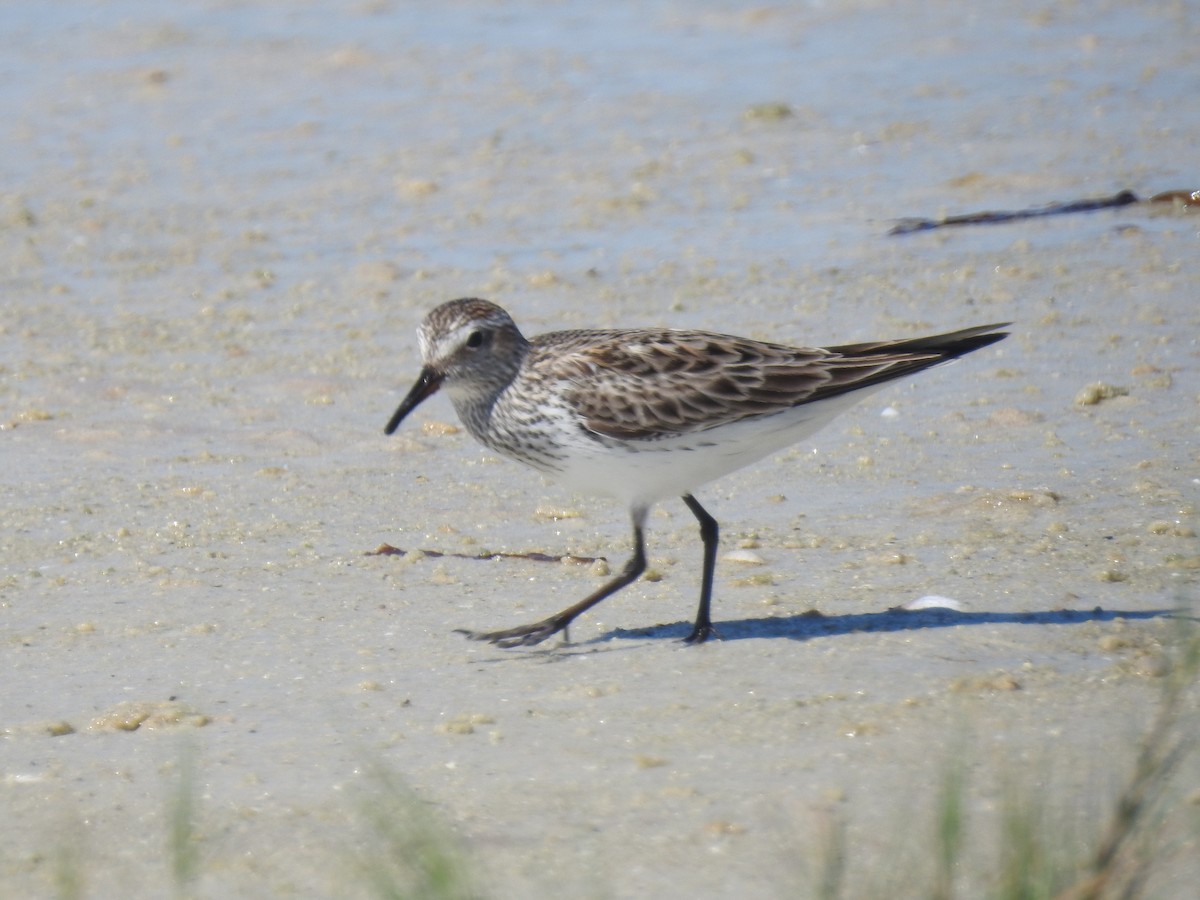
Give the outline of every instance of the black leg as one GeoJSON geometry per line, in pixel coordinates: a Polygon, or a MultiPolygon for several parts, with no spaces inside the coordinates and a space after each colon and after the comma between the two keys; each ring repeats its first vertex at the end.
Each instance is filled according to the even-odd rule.
{"type": "Polygon", "coordinates": [[[566,632],[570,623],[578,616],[636,580],[645,570],[646,564],[643,529],[646,510],[635,510],[633,516],[634,552],[619,575],[579,602],[544,620],[524,626],[492,632],[478,632],[462,629],[456,630],[471,639],[491,642],[505,648],[537,644],[559,631],[566,632]]]}
{"type": "Polygon", "coordinates": [[[688,644],[702,643],[714,633],[710,615],[711,595],[719,536],[719,527],[717,522],[691,494],[684,494],[682,499],[699,522],[704,551],[700,601],[692,631],[684,640],[688,644]]]}

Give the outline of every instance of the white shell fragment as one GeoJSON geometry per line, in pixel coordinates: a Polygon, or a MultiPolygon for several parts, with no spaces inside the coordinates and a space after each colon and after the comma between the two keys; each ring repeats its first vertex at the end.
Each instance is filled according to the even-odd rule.
{"type": "Polygon", "coordinates": [[[732,563],[737,563],[745,565],[764,565],[764,560],[760,555],[749,549],[735,549],[723,555],[723,560],[732,563]]]}
{"type": "Polygon", "coordinates": [[[953,599],[936,595],[926,595],[903,605],[902,609],[912,611],[928,609],[948,609],[962,612],[962,603],[953,599]]]}

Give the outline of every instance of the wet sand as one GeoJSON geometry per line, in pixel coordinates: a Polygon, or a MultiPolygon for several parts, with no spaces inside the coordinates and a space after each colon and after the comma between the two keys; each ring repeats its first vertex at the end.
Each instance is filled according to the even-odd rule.
{"type": "MultiPolygon", "coordinates": [[[[178,9],[134,1],[3,10],[4,113],[0,440],[4,444],[0,617],[5,673],[0,686],[0,885],[7,896],[55,896],[64,867],[80,872],[87,896],[166,896],[173,882],[163,849],[181,760],[195,753],[200,896],[367,896],[352,863],[375,766],[393,773],[457,836],[487,896],[808,896],[830,823],[845,822],[850,896],[871,896],[930,857],[937,794],[952,760],[964,762],[974,833],[996,829],[1007,779],[1024,783],[1069,823],[1102,819],[1154,708],[1177,610],[1196,603],[1200,214],[1175,203],[889,238],[896,219],[1033,206],[1132,189],[1140,196],[1196,185],[1198,22],[1189,4],[848,4],[781,7],[656,3],[604,12],[583,3],[446,5],[432,15],[405,4],[195,3],[178,9]],[[572,646],[511,652],[464,641],[453,628],[506,628],[553,612],[600,584],[604,564],[459,558],[488,552],[603,557],[614,571],[630,550],[626,513],[608,500],[574,496],[475,445],[436,398],[389,440],[381,429],[419,367],[413,329],[430,306],[469,294],[504,304],[527,332],[593,325],[698,327],[799,344],[843,343],[1013,320],[1009,340],[871,397],[810,442],[696,492],[724,529],[713,610],[723,641],[681,646],[697,598],[700,546],[683,504],[665,504],[651,516],[649,577],[574,624],[572,646]],[[953,599],[961,610],[892,611],[928,595],[953,599]],[[447,555],[367,555],[382,543],[447,555]]],[[[1197,876],[1195,830],[1149,885],[1151,896],[1182,898],[1197,876]]],[[[1174,804],[1195,802],[1196,759],[1184,765],[1174,804]]],[[[986,879],[982,862],[960,873],[966,897],[986,879]]]]}

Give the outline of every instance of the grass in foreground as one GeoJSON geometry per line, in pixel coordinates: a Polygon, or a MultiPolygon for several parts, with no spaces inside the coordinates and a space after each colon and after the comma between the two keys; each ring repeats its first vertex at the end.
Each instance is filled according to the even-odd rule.
{"type": "MultiPolygon", "coordinates": [[[[994,868],[987,897],[997,900],[1113,900],[1143,897],[1152,872],[1168,861],[1176,847],[1166,837],[1178,818],[1170,803],[1179,766],[1198,741],[1193,693],[1200,680],[1200,628],[1181,626],[1154,718],[1141,738],[1135,764],[1120,786],[1109,818],[1097,822],[1091,834],[1077,835],[1067,831],[1052,813],[1050,797],[1013,783],[1007,784],[996,846],[990,854],[994,868]]],[[[958,891],[956,874],[967,864],[966,854],[972,849],[966,811],[966,774],[961,762],[950,762],[946,768],[935,815],[931,860],[924,860],[927,881],[903,882],[896,895],[948,900],[967,895],[958,891]]],[[[816,884],[812,894],[822,900],[837,900],[858,895],[848,892],[844,873],[848,865],[844,840],[827,842],[818,855],[816,884]]],[[[844,822],[825,827],[842,834],[844,822]]],[[[1193,821],[1193,841],[1200,841],[1200,830],[1193,821]]]]}
{"type": "Polygon", "coordinates": [[[166,815],[167,824],[166,847],[176,896],[183,898],[188,897],[190,886],[200,873],[200,841],[197,829],[196,747],[189,739],[181,744],[176,770],[176,778],[173,793],[168,797],[166,815]]]}
{"type": "Polygon", "coordinates": [[[475,888],[465,854],[444,824],[404,784],[396,773],[380,762],[371,766],[356,803],[359,820],[365,825],[358,845],[348,851],[358,878],[372,896],[386,900],[475,900],[482,896],[475,888]]]}

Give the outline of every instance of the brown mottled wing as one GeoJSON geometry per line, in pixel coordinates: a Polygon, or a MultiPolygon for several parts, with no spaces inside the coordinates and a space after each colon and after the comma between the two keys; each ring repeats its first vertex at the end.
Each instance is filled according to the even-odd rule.
{"type": "Polygon", "coordinates": [[[828,349],[794,348],[723,335],[686,331],[589,332],[561,333],[534,340],[534,352],[549,370],[541,375],[572,384],[566,391],[566,400],[578,410],[583,426],[598,434],[624,440],[649,440],[711,429],[742,420],[772,415],[802,404],[818,401],[907,375],[1002,339],[1006,335],[993,333],[998,326],[985,326],[944,335],[918,339],[850,345],[828,349]],[[540,354],[553,343],[555,353],[540,354]]]}

